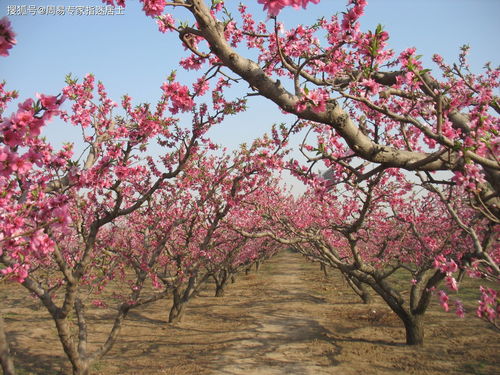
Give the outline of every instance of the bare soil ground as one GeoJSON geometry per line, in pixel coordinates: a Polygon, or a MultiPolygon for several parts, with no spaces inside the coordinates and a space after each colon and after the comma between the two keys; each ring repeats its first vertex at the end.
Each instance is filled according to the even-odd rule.
{"type": "MultiPolygon", "coordinates": [[[[408,347],[404,345],[404,330],[398,318],[379,301],[369,306],[361,304],[338,275],[333,273],[325,277],[317,264],[306,263],[299,255],[289,252],[282,252],[262,266],[259,272],[240,276],[235,284],[228,285],[225,297],[214,298],[212,284],[190,303],[183,321],[174,327],[165,323],[168,312],[168,301],[162,301],[131,312],[121,333],[120,339],[108,355],[93,368],[95,374],[106,375],[158,374],[175,375],[266,375],[291,374],[304,375],[341,374],[416,374],[420,375],[455,374],[500,374],[499,335],[485,323],[471,317],[463,321],[433,305],[426,318],[426,344],[422,347],[408,347]]],[[[18,289],[14,294],[11,287],[1,286],[0,291],[1,304],[0,309],[5,319],[19,374],[65,374],[70,372],[52,322],[38,302],[26,296],[25,290],[18,289]]],[[[91,310],[94,328],[90,344],[102,343],[103,335],[110,327],[110,310],[91,310]]]]}

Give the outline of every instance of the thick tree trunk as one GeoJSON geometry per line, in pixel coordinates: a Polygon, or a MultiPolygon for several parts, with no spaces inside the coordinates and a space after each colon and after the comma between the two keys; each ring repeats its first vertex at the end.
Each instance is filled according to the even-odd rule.
{"type": "Polygon", "coordinates": [[[391,309],[395,312],[404,324],[406,333],[406,345],[423,345],[424,339],[424,315],[425,309],[423,308],[420,313],[415,313],[414,311],[408,310],[403,308],[404,300],[396,300],[387,289],[379,288],[375,290],[387,303],[391,309]]]}
{"type": "Polygon", "coordinates": [[[173,297],[173,304],[170,310],[168,323],[176,323],[180,322],[184,313],[187,303],[194,297],[199,293],[201,287],[207,280],[211,275],[207,273],[201,277],[194,275],[189,278],[187,285],[184,284],[173,289],[172,293],[173,297]],[[182,290],[183,286],[186,289],[182,290]]]}
{"type": "Polygon", "coordinates": [[[223,297],[225,293],[225,285],[216,285],[216,288],[215,297],[223,297]]]}
{"type": "Polygon", "coordinates": [[[2,316],[0,314],[0,360],[4,375],[15,375],[15,369],[13,361],[10,352],[10,348],[7,339],[5,331],[5,326],[4,321],[2,316]]]}
{"type": "Polygon", "coordinates": [[[71,330],[69,326],[68,318],[67,317],[63,318],[54,318],[60,341],[66,354],[72,365],[73,375],[90,375],[90,364],[88,360],[82,358],[82,353],[78,350],[76,345],[73,340],[73,335],[71,334],[71,330]]]}
{"type": "Polygon", "coordinates": [[[178,304],[174,303],[170,310],[168,322],[172,324],[175,324],[181,322],[184,313],[185,307],[185,303],[181,302],[176,303],[178,304]]]}
{"type": "Polygon", "coordinates": [[[407,309],[402,306],[406,303],[401,296],[395,291],[391,287],[384,279],[367,279],[363,280],[383,299],[391,309],[400,319],[404,323],[406,334],[406,345],[423,345],[424,339],[424,315],[427,305],[423,300],[420,309],[414,310],[407,309]]]}
{"type": "Polygon", "coordinates": [[[423,316],[417,315],[418,316],[407,317],[409,318],[402,319],[405,327],[406,333],[406,345],[423,345],[424,341],[424,325],[423,316]]]}

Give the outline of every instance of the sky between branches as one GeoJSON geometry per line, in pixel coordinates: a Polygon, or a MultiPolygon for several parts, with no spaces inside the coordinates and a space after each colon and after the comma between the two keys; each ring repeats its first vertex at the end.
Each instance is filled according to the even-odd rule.
{"type": "MultiPolygon", "coordinates": [[[[11,51],[9,57],[0,59],[0,80],[7,80],[7,90],[19,89],[21,99],[34,96],[37,92],[56,95],[64,85],[64,76],[69,73],[81,78],[87,73],[94,73],[97,79],[103,81],[112,99],[118,102],[123,94],[128,93],[136,103],[147,102],[155,103],[161,94],[160,86],[173,69],[178,69],[179,80],[191,78],[176,65],[181,56],[187,56],[175,34],[162,34],[158,32],[155,21],[145,16],[137,0],[128,0],[124,15],[104,16],[76,16],[30,15],[10,17],[16,36],[17,44],[11,51]]],[[[433,53],[440,53],[448,62],[456,60],[461,45],[467,44],[471,45],[470,60],[472,68],[477,73],[488,60],[495,66],[500,63],[500,50],[496,39],[500,32],[498,17],[500,13],[500,0],[369,0],[365,15],[361,19],[362,30],[374,30],[377,24],[381,23],[390,34],[389,46],[398,53],[406,47],[416,46],[418,54],[422,54],[425,67],[435,68],[430,62],[433,53]]],[[[269,130],[273,122],[294,121],[292,116],[285,117],[270,103],[257,97],[249,100],[250,110],[246,113],[229,119],[223,124],[211,130],[209,134],[216,142],[233,149],[243,142],[247,142],[269,130]]],[[[345,10],[346,0],[322,0],[318,5],[310,4],[306,10],[284,9],[277,18],[290,27],[302,23],[306,24],[314,22],[318,17],[327,16],[345,10]]],[[[0,0],[0,18],[7,15],[8,5],[65,6],[73,5],[92,6],[104,5],[98,0],[0,0]]],[[[76,141],[79,135],[72,130],[55,123],[49,126],[45,134],[57,145],[66,141],[76,141]]],[[[243,1],[259,21],[267,17],[256,0],[243,1]]],[[[226,0],[226,4],[235,9],[239,1],[226,0]]],[[[13,108],[9,108],[5,114],[9,115],[13,108]]],[[[191,20],[185,11],[185,20],[191,20]]]]}

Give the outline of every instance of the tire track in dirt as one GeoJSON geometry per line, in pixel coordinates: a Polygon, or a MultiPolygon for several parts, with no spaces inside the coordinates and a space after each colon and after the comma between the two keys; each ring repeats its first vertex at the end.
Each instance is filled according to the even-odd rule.
{"type": "Polygon", "coordinates": [[[225,350],[217,361],[213,374],[232,375],[266,375],[299,374],[304,375],[331,374],[331,367],[334,362],[331,355],[334,351],[334,347],[326,338],[327,331],[314,316],[314,312],[309,310],[327,302],[322,298],[316,297],[309,292],[313,289],[304,277],[303,262],[299,255],[284,251],[264,265],[255,278],[260,282],[253,288],[255,292],[254,304],[248,313],[253,319],[252,325],[257,328],[249,330],[245,336],[235,342],[229,349],[225,350]]]}

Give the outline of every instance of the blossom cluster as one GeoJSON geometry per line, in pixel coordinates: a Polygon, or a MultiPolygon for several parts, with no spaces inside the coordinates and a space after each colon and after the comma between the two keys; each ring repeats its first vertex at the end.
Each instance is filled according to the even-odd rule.
{"type": "Polygon", "coordinates": [[[185,112],[193,109],[194,103],[189,93],[189,90],[187,86],[182,85],[178,82],[173,82],[170,80],[165,82],[161,87],[166,97],[171,101],[172,105],[170,108],[170,112],[174,114],[178,113],[180,111],[185,112]]]}
{"type": "Polygon", "coordinates": [[[480,287],[481,297],[478,307],[476,311],[477,316],[493,323],[495,323],[500,315],[500,305],[497,291],[491,288],[486,288],[482,286],[480,287]]]}
{"type": "Polygon", "coordinates": [[[9,56],[9,51],[16,43],[15,34],[12,29],[10,22],[7,17],[3,17],[0,21],[0,56],[9,56]]]}
{"type": "MultiPolygon", "coordinates": [[[[43,259],[53,250],[54,244],[43,228],[50,223],[56,229],[68,221],[68,214],[66,205],[67,199],[59,195],[48,195],[43,191],[52,176],[52,172],[43,173],[41,167],[57,168],[66,164],[67,157],[71,156],[72,152],[70,146],[55,154],[49,145],[39,138],[42,128],[56,115],[61,115],[60,107],[64,100],[65,96],[51,96],[39,94],[37,100],[28,99],[18,105],[18,110],[9,117],[0,119],[0,138],[3,146],[0,146],[0,188],[3,193],[0,199],[0,254],[8,254],[10,261],[1,271],[2,275],[21,282],[27,277],[32,263],[43,259]]],[[[17,96],[13,93],[4,91],[4,83],[0,87],[2,111],[7,102],[17,96]]]]}
{"type": "Polygon", "coordinates": [[[286,7],[291,6],[297,8],[301,7],[306,8],[309,2],[316,4],[321,0],[258,0],[258,4],[259,3],[264,5],[264,10],[267,10],[270,16],[274,16],[278,15],[281,10],[286,7]]]}

